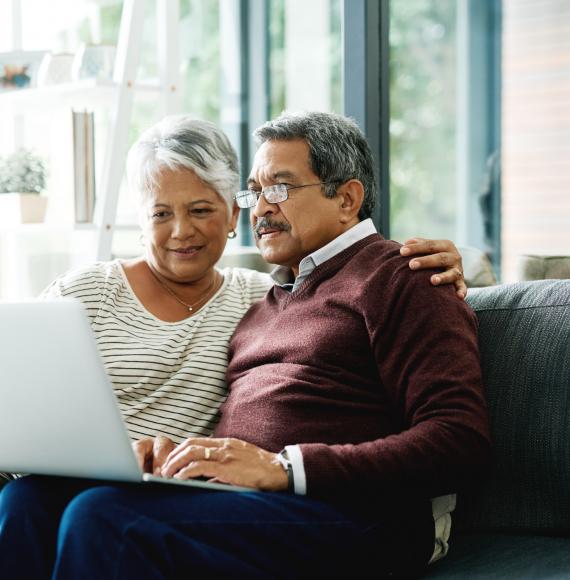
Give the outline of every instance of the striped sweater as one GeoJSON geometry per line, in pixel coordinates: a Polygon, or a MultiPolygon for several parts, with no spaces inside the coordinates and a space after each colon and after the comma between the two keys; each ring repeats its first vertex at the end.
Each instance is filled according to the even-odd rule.
{"type": "Polygon", "coordinates": [[[271,285],[268,275],[244,269],[228,268],[221,271],[224,281],[219,291],[194,316],[179,322],[164,322],[146,310],[134,293],[119,261],[101,262],[80,270],[73,271],[55,280],[42,294],[42,298],[74,297],[82,301],[86,308],[107,373],[111,381],[130,436],[135,440],[164,433],[177,443],[189,436],[209,436],[218,420],[218,409],[226,397],[226,372],[228,343],[236,326],[251,305],[262,297],[271,285]]]}

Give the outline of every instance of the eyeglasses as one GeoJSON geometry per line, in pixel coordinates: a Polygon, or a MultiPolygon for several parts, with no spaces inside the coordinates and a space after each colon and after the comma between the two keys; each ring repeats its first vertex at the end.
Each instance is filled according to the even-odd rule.
{"type": "Polygon", "coordinates": [[[308,184],[296,186],[292,186],[285,184],[276,184],[262,189],[261,191],[247,190],[237,192],[234,196],[235,200],[239,208],[250,208],[255,206],[261,194],[263,194],[268,203],[280,203],[288,199],[290,190],[328,184],[336,182],[320,182],[318,183],[308,184]]]}

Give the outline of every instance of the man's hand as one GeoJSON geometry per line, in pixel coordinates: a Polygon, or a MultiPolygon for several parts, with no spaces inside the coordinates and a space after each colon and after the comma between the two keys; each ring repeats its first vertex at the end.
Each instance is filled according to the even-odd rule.
{"type": "Polygon", "coordinates": [[[461,255],[452,241],[448,240],[429,240],[421,238],[415,238],[405,241],[400,250],[401,255],[406,256],[420,256],[410,260],[409,265],[411,269],[440,268],[445,268],[444,272],[431,276],[430,280],[433,285],[441,285],[453,283],[458,297],[464,299],[467,294],[467,287],[464,279],[461,255]]]}
{"type": "Polygon", "coordinates": [[[287,475],[277,458],[277,454],[266,451],[256,446],[237,439],[229,438],[189,438],[173,450],[167,458],[161,472],[162,477],[172,477],[182,479],[205,477],[211,481],[225,483],[267,491],[277,491],[286,490],[288,486],[287,475]]]}
{"type": "Polygon", "coordinates": [[[168,455],[177,445],[167,437],[162,435],[157,435],[154,439],[148,438],[137,441],[132,444],[137,461],[143,472],[159,476],[164,463],[168,455]]]}

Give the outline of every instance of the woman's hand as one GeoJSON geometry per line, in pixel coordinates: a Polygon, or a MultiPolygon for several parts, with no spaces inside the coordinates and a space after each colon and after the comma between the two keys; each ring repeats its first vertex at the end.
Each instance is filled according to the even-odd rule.
{"type": "Polygon", "coordinates": [[[414,270],[429,268],[445,268],[444,272],[431,276],[430,280],[433,285],[437,285],[454,284],[457,296],[463,300],[467,294],[467,287],[465,283],[462,264],[462,257],[454,243],[449,240],[435,240],[419,238],[414,238],[406,241],[400,250],[401,255],[406,256],[421,256],[419,257],[414,257],[409,263],[410,268],[414,270]]]}
{"type": "Polygon", "coordinates": [[[157,435],[154,439],[148,438],[133,442],[132,446],[139,465],[144,473],[150,473],[159,476],[164,463],[169,454],[176,446],[174,442],[164,435],[157,435]]]}
{"type": "Polygon", "coordinates": [[[205,477],[211,481],[225,483],[267,491],[277,491],[286,490],[288,486],[287,474],[277,459],[277,454],[266,451],[256,446],[237,439],[229,438],[189,438],[173,450],[167,458],[161,472],[162,477],[172,477],[182,479],[205,477]]]}

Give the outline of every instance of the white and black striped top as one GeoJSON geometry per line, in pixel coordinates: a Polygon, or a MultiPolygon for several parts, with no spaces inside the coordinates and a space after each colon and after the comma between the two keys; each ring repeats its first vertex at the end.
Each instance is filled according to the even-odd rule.
{"type": "Polygon", "coordinates": [[[165,434],[177,443],[189,436],[210,435],[218,419],[218,410],[227,393],[225,378],[229,340],[237,324],[251,305],[263,296],[272,283],[268,275],[247,269],[229,268],[220,270],[225,279],[219,291],[194,316],[179,322],[164,322],[146,310],[134,293],[119,261],[101,262],[80,270],[73,271],[55,280],[42,294],[42,298],[75,297],[84,303],[93,328],[98,346],[130,435],[134,439],[165,434]]]}

